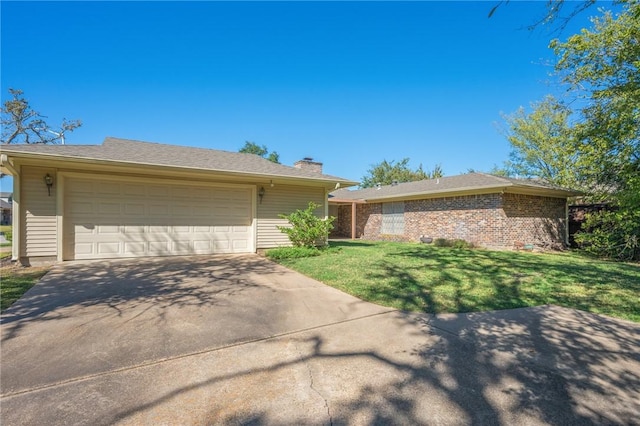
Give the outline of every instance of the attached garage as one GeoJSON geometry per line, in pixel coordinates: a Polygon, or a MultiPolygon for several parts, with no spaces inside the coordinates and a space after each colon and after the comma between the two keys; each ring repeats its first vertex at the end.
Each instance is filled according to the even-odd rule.
{"type": "Polygon", "coordinates": [[[334,188],[355,185],[351,181],[321,173],[321,164],[305,158],[292,167],[274,163],[252,154],[107,138],[102,145],[3,145],[0,165],[3,172],[14,177],[13,259],[29,265],[33,262],[228,253],[250,253],[262,249],[291,244],[278,227],[288,223],[280,215],[306,208],[311,201],[321,206],[315,213],[323,218],[328,214],[327,194],[334,188]]]}
{"type": "Polygon", "coordinates": [[[75,176],[64,179],[65,192],[64,207],[64,260],[173,255],[255,252],[255,237],[253,221],[252,187],[232,185],[194,185],[187,182],[168,182],[139,179],[115,179],[75,176]]]}

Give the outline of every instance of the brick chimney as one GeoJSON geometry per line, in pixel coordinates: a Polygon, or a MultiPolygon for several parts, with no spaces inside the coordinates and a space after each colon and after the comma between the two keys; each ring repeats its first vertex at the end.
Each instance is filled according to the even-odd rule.
{"type": "Polygon", "coordinates": [[[306,170],[321,174],[322,170],[323,163],[319,162],[314,162],[313,159],[314,158],[306,157],[301,160],[295,162],[294,167],[299,169],[306,170]]]}

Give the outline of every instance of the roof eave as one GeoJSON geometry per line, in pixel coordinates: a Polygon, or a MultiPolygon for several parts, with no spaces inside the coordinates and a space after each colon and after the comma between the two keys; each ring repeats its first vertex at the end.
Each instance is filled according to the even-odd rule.
{"type": "Polygon", "coordinates": [[[334,188],[339,182],[339,187],[348,187],[357,185],[359,183],[350,180],[334,177],[319,177],[293,176],[284,174],[262,173],[254,173],[230,170],[198,168],[199,167],[175,166],[150,163],[133,162],[85,157],[48,153],[36,153],[20,151],[8,151],[4,150],[4,154],[10,157],[39,160],[54,159],[71,163],[91,164],[129,167],[133,165],[150,170],[156,169],[197,172],[208,174],[215,174],[229,176],[238,176],[249,177],[259,179],[275,179],[302,181],[325,184],[328,188],[334,188]]]}
{"type": "Polygon", "coordinates": [[[373,197],[363,198],[368,202],[373,201],[390,200],[402,200],[400,199],[408,200],[428,198],[438,198],[450,196],[456,196],[492,193],[504,191],[510,184],[505,185],[495,186],[480,186],[457,189],[458,190],[447,189],[432,191],[420,191],[402,194],[396,194],[379,197],[373,197]]]}
{"type": "Polygon", "coordinates": [[[517,193],[527,195],[531,195],[546,196],[554,198],[566,198],[578,196],[584,194],[583,192],[566,189],[558,188],[552,188],[536,187],[528,185],[522,185],[514,184],[505,192],[517,193]]]}
{"type": "MultiPolygon", "coordinates": [[[[401,194],[394,194],[376,197],[366,197],[353,199],[368,202],[423,199],[486,194],[503,192],[530,195],[545,196],[555,198],[566,198],[576,196],[582,194],[581,192],[559,189],[536,187],[525,185],[517,185],[506,181],[503,185],[479,186],[456,189],[447,189],[435,191],[419,191],[401,194]]],[[[344,200],[330,199],[330,202],[336,203],[344,200]]],[[[343,199],[348,202],[353,201],[350,199],[343,199]]]]}

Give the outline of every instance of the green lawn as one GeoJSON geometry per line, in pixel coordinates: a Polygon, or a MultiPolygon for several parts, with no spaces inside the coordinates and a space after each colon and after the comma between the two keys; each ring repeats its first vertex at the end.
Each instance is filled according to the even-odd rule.
{"type": "Polygon", "coordinates": [[[4,311],[23,295],[29,289],[48,271],[49,267],[16,268],[12,267],[0,268],[0,311],[4,311]]]}
{"type": "Polygon", "coordinates": [[[409,243],[343,241],[330,243],[342,249],[322,256],[299,259],[279,260],[282,264],[334,287],[365,300],[403,310],[434,313],[483,311],[552,304],[608,315],[640,322],[640,265],[610,262],[584,257],[575,253],[543,254],[522,252],[456,249],[409,243]]]}

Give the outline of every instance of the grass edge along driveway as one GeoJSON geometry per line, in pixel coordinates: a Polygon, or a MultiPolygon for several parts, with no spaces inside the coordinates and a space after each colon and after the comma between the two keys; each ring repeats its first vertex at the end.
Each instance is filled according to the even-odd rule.
{"type": "Polygon", "coordinates": [[[48,272],[49,267],[32,267],[24,268],[12,266],[0,267],[0,313],[8,308],[36,283],[43,276],[48,272]]]}
{"type": "Polygon", "coordinates": [[[594,259],[572,252],[550,254],[476,249],[457,249],[413,243],[338,241],[330,245],[341,248],[316,257],[280,260],[281,264],[338,289],[367,301],[407,311],[437,313],[456,313],[495,310],[553,304],[640,322],[640,265],[594,259]]]}

